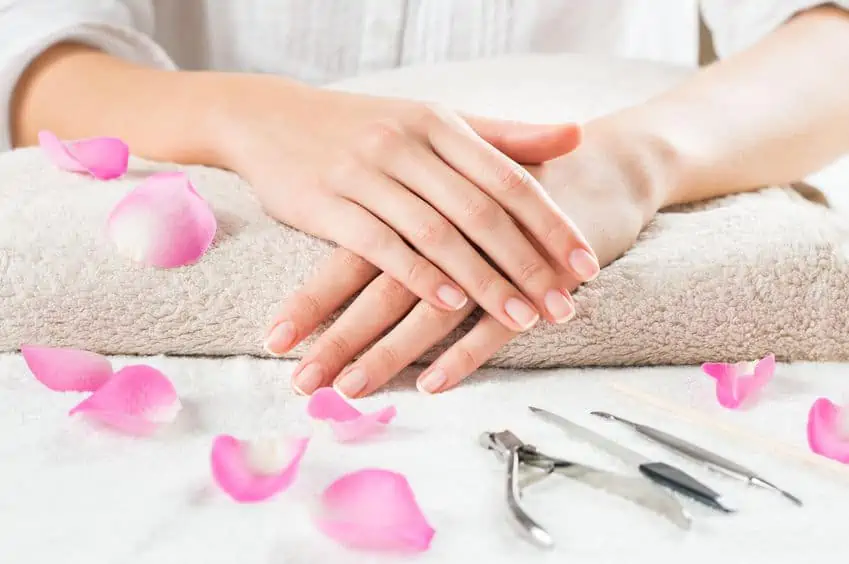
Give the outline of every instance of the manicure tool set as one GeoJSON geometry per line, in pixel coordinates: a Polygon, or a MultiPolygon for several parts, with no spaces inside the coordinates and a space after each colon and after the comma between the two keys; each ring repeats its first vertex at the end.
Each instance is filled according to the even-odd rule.
{"type": "MultiPolygon", "coordinates": [[[[651,459],[614,441],[595,431],[547,410],[529,406],[532,414],[562,430],[573,439],[599,448],[632,468],[632,475],[618,473],[543,453],[533,445],[524,442],[509,430],[482,433],[479,440],[481,446],[492,451],[506,467],[505,491],[511,519],[525,538],[541,548],[552,548],[555,542],[546,529],[526,512],[521,503],[524,489],[554,474],[573,479],[591,487],[619,497],[663,517],[679,528],[689,530],[693,518],[679,499],[683,497],[723,514],[735,513],[736,509],[726,498],[688,473],[668,463],[651,459]]],[[[803,505],[800,499],[770,482],[752,470],[669,433],[603,411],[592,411],[590,415],[627,426],[641,436],[705,467],[757,487],[775,492],[798,506],[803,505]]]]}

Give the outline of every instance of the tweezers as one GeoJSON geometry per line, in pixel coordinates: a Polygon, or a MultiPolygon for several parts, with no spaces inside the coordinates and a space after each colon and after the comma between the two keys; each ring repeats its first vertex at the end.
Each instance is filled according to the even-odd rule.
{"type": "Polygon", "coordinates": [[[692,518],[675,497],[642,478],[623,475],[542,454],[532,445],[525,443],[509,430],[498,432],[486,432],[481,435],[479,441],[482,447],[495,452],[496,456],[506,465],[506,490],[507,504],[513,521],[527,540],[542,548],[553,548],[554,541],[546,529],[531,517],[521,506],[522,489],[554,473],[574,479],[592,487],[625,499],[663,516],[682,529],[690,529],[692,518]],[[523,481],[520,475],[523,466],[540,471],[523,481]]]}

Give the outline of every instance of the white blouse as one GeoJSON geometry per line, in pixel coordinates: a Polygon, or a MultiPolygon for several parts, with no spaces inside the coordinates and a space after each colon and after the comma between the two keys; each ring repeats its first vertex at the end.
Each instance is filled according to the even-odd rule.
{"type": "MultiPolygon", "coordinates": [[[[86,42],[113,55],[164,68],[206,69],[276,73],[316,85],[368,72],[415,64],[523,53],[579,52],[661,61],[694,66],[698,63],[700,15],[712,33],[717,54],[722,57],[746,48],[797,12],[826,2],[803,0],[264,0],[0,0],[0,151],[9,148],[8,108],[13,88],[30,62],[49,46],[66,39],[86,42]]],[[[849,10],[849,0],[836,2],[849,10]]]]}

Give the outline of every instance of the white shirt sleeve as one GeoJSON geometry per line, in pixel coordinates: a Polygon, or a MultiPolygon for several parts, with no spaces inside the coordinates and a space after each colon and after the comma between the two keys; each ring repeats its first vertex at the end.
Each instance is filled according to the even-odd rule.
{"type": "Polygon", "coordinates": [[[829,4],[849,10],[849,0],[824,1],[808,0],[701,0],[701,12],[706,26],[710,29],[717,57],[723,58],[746,49],[760,40],[795,15],[808,9],[829,4]]]}
{"type": "Polygon", "coordinates": [[[0,102],[0,151],[11,149],[10,128],[10,102],[15,88],[26,68],[46,49],[62,41],[71,40],[89,45],[115,56],[146,65],[169,69],[175,69],[173,61],[153,39],[153,8],[149,0],[45,0],[0,0],[0,102]]]}

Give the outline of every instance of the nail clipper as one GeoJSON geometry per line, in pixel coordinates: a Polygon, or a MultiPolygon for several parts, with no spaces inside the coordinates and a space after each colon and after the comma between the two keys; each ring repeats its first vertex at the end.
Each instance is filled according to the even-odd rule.
{"type": "Polygon", "coordinates": [[[546,529],[527,514],[520,503],[523,488],[538,482],[554,473],[577,480],[592,487],[620,497],[662,515],[682,529],[690,529],[692,518],[675,497],[640,477],[623,475],[546,455],[537,450],[534,446],[523,442],[509,430],[499,432],[486,432],[480,436],[480,443],[484,448],[494,451],[500,460],[506,464],[506,491],[507,503],[514,523],[518,525],[522,534],[532,543],[542,548],[553,548],[554,541],[546,529]],[[524,480],[520,477],[522,466],[537,470],[536,474],[530,474],[524,480]]]}

